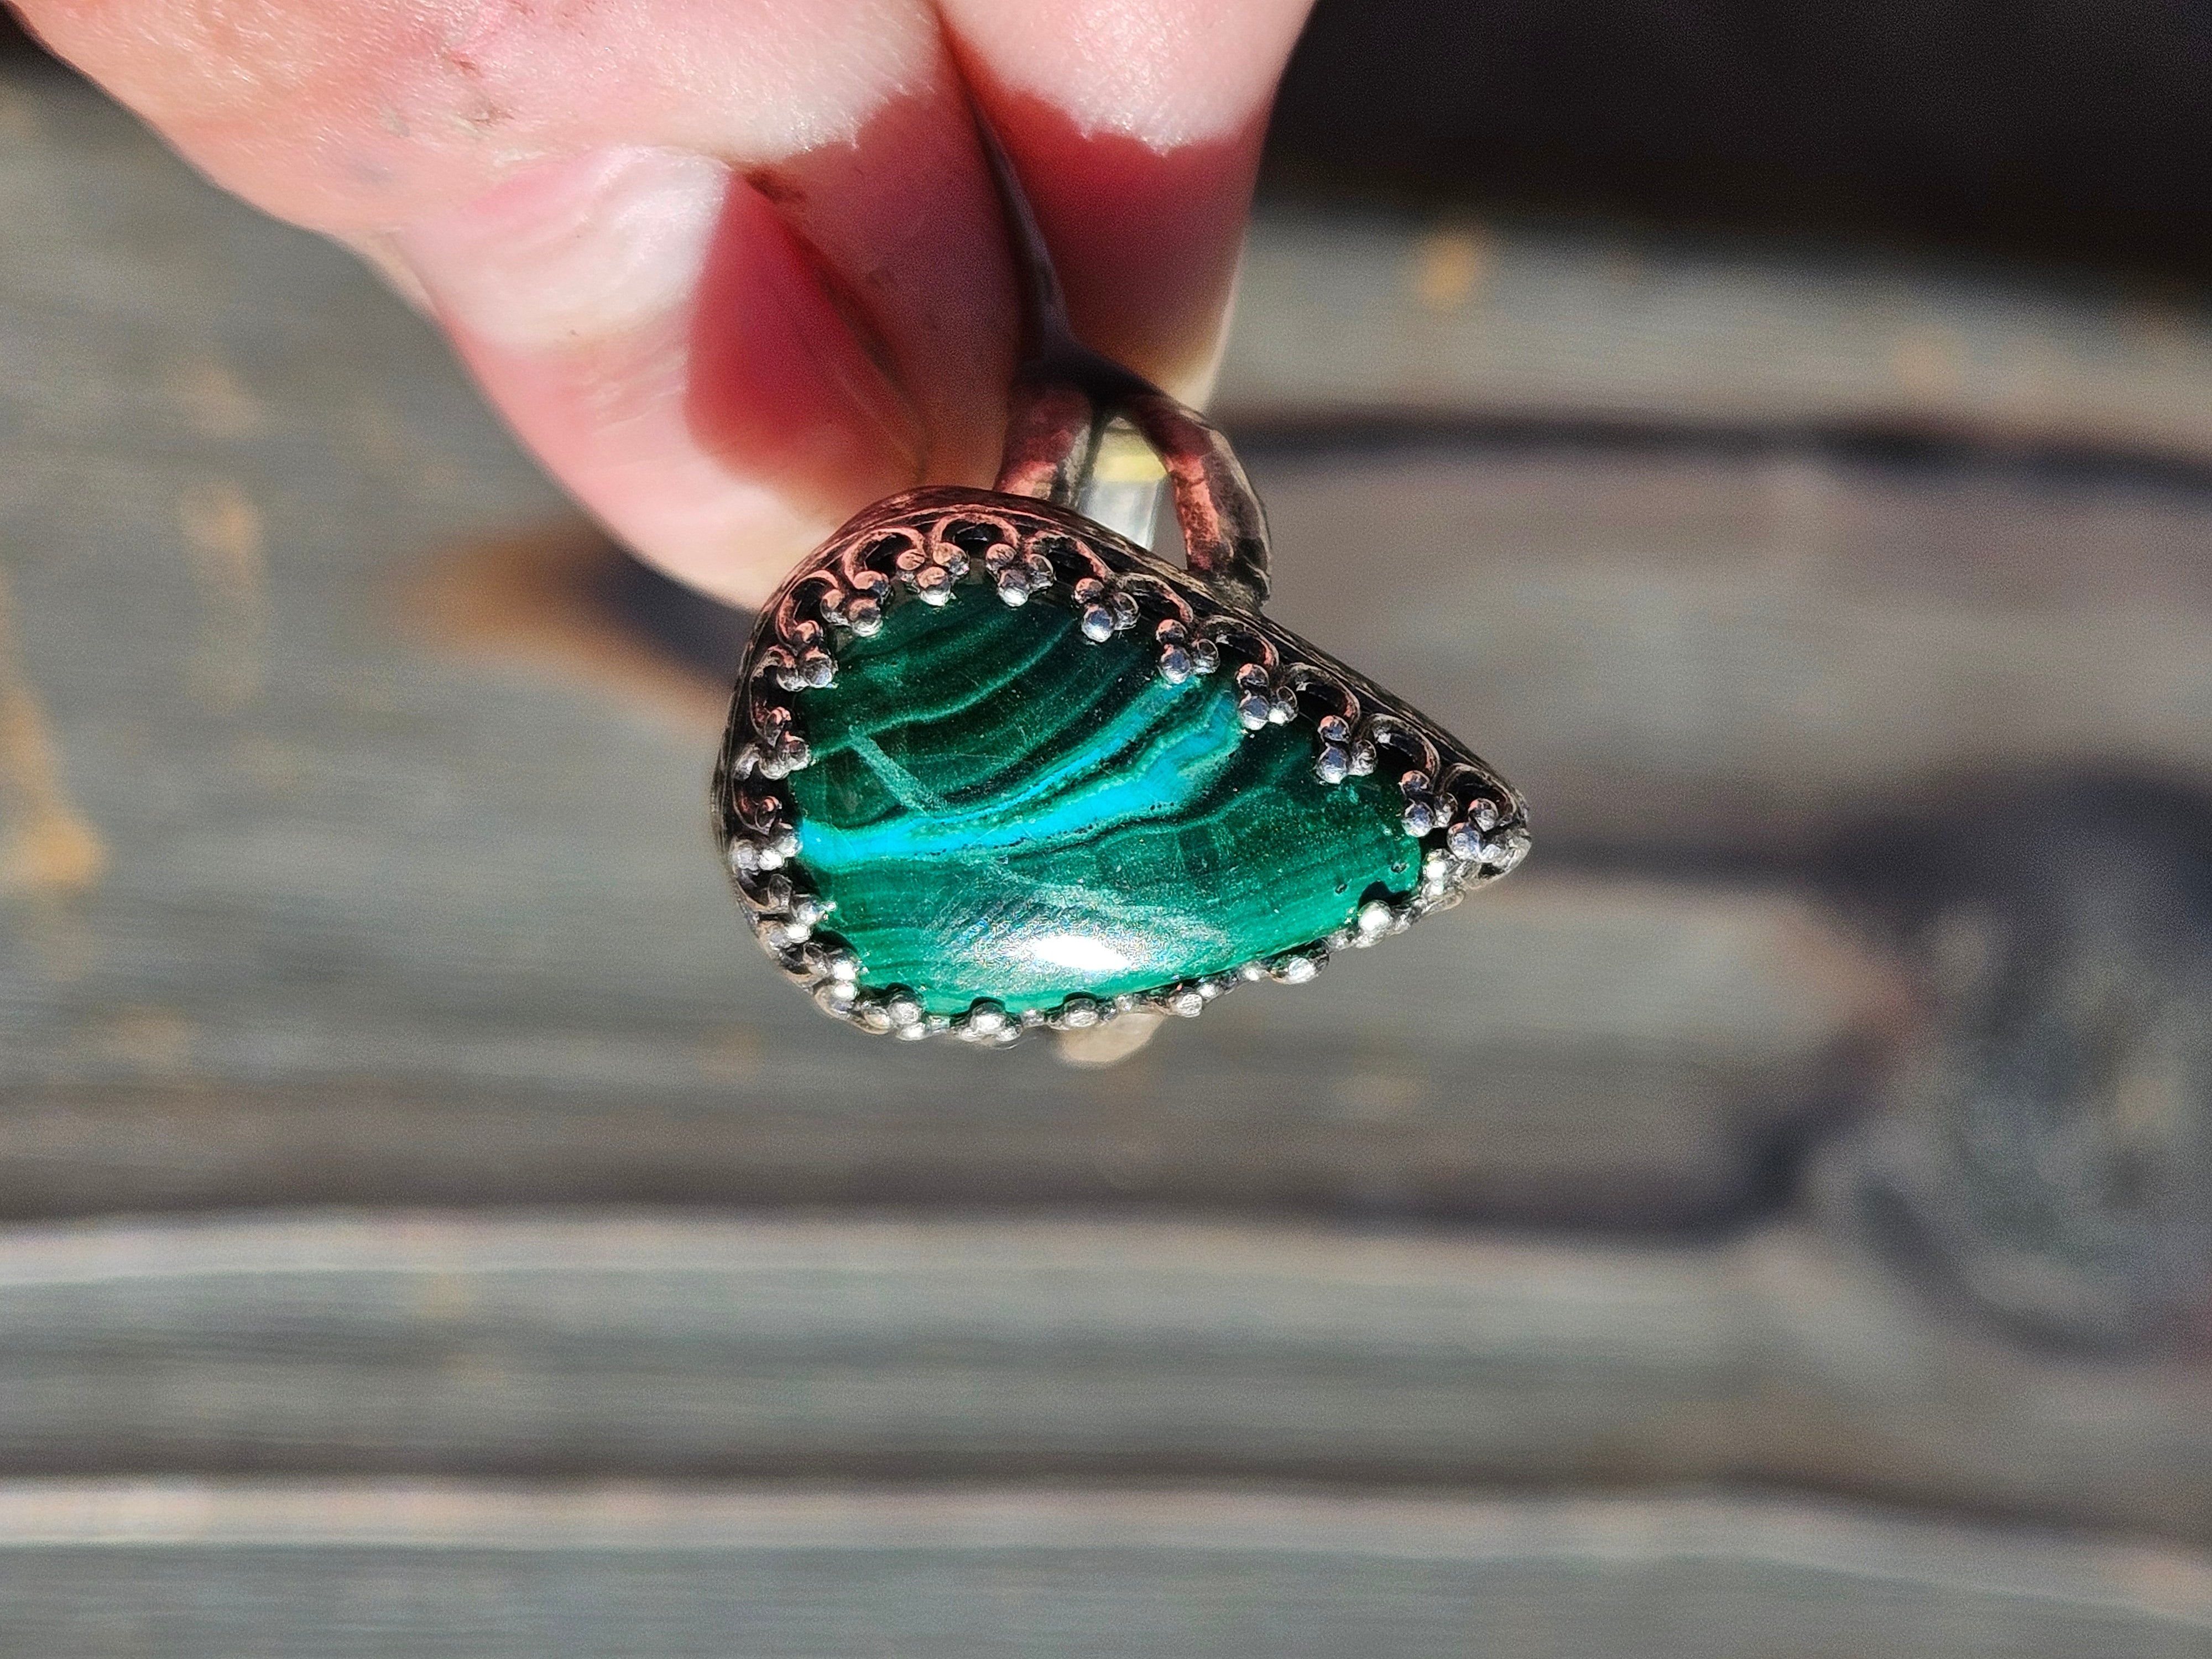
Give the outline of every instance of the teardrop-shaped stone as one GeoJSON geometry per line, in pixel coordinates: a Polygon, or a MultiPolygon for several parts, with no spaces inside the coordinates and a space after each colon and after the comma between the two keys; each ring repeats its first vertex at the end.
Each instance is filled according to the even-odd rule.
{"type": "Polygon", "coordinates": [[[1421,846],[1403,826],[1404,800],[1392,780],[1357,775],[1328,785],[1316,776],[1316,734],[1298,723],[1244,729],[1227,672],[1171,681],[1159,672],[1159,648],[1135,632],[1087,639],[1076,612],[1059,604],[1002,605],[988,586],[969,583],[942,607],[910,601],[889,610],[878,633],[839,646],[836,682],[793,696],[813,758],[787,782],[798,821],[798,864],[831,911],[823,923],[858,958],[860,990],[906,987],[931,1014],[955,1015],[988,997],[1015,1013],[1053,1007],[1076,992],[1104,998],[1213,974],[1315,942],[1352,922],[1366,900],[1411,894],[1420,877],[1421,846]]]}

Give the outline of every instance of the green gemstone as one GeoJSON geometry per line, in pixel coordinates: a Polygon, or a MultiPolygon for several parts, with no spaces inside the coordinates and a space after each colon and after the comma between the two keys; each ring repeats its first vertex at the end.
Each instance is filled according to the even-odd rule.
{"type": "Polygon", "coordinates": [[[1171,684],[1158,672],[1158,647],[1132,634],[1091,642],[1069,610],[1043,599],[1012,608],[971,584],[940,609],[910,601],[890,610],[878,635],[840,646],[836,682],[794,698],[813,760],[788,781],[798,816],[799,871],[834,908],[824,923],[858,957],[862,989],[905,986],[932,1014],[959,1014],[978,998],[997,999],[1013,1012],[1053,1007],[1075,992],[1105,997],[1214,973],[1315,942],[1348,923],[1368,898],[1409,894],[1419,880],[1419,844],[1405,832],[1395,785],[1370,775],[1324,786],[1315,775],[1316,735],[1295,724],[1244,730],[1226,672],[1171,684]]]}

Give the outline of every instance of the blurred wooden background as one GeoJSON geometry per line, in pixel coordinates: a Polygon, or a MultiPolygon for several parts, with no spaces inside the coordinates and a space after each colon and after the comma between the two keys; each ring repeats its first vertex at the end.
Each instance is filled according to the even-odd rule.
{"type": "MultiPolygon", "coordinates": [[[[1257,229],[1221,400],[1274,515],[1285,620],[1396,683],[1507,768],[1537,804],[1545,856],[1498,893],[1299,990],[1249,991],[1115,1068],[878,1045],[830,1025],[781,985],[727,911],[700,800],[737,624],[635,570],[582,527],[486,416],[431,332],[340,254],[222,199],[75,82],[27,59],[1,72],[0,570],[0,1646],[43,1655],[946,1653],[2164,1656],[2212,1652],[2212,1395],[2185,1287],[2206,1209],[2199,1060],[2118,1067],[2016,1127],[2030,1149],[2119,1123],[2149,1200],[2096,1200],[1993,1233],[1981,1165],[1943,1163],[1953,1109],[1923,1086],[1962,1021],[1942,892],[1901,932],[1869,915],[1844,857],[1974,775],[2212,777],[2212,320],[2185,295],[1916,258],[1278,202],[1257,229]],[[2008,1287],[2062,1273],[2138,1297],[2142,1323],[2092,1329],[2008,1287]],[[1901,1158],[1952,1244],[1919,1255],[1867,1200],[1901,1158]]],[[[2193,933],[2155,989],[2186,1006],[2193,933]]]]}

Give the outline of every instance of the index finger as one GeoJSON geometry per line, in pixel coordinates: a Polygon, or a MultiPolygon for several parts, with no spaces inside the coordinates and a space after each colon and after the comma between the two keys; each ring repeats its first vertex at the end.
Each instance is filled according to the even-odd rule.
{"type": "Polygon", "coordinates": [[[1304,13],[1304,0],[951,0],[940,13],[915,0],[584,0],[547,8],[474,0],[26,0],[33,24],[218,179],[276,213],[405,261],[496,406],[576,495],[643,555],[724,598],[757,603],[797,556],[866,501],[915,481],[988,483],[995,458],[1017,326],[1009,257],[966,107],[970,87],[1012,150],[1060,261],[1076,327],[1095,346],[1189,395],[1209,378],[1270,94],[1304,13]]]}

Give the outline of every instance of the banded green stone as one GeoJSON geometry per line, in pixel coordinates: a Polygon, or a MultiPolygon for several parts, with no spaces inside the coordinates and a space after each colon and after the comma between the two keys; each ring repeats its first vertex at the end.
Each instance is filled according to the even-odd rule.
{"type": "Polygon", "coordinates": [[[813,760],[788,781],[799,821],[798,868],[833,908],[825,924],[858,957],[862,989],[908,988],[932,1014],[959,1014],[978,998],[997,999],[1013,1012],[1053,1007],[1075,992],[1105,997],[1214,973],[1314,942],[1350,921],[1367,898],[1409,894],[1419,878],[1419,845],[1403,830],[1395,784],[1372,775],[1324,786],[1314,775],[1315,733],[1297,725],[1243,728],[1226,672],[1171,684],[1158,672],[1158,647],[1135,634],[1090,641],[1071,611],[1045,600],[1009,608],[984,586],[967,585],[941,609],[911,601],[890,610],[878,633],[841,645],[836,682],[794,698],[813,760]]]}

